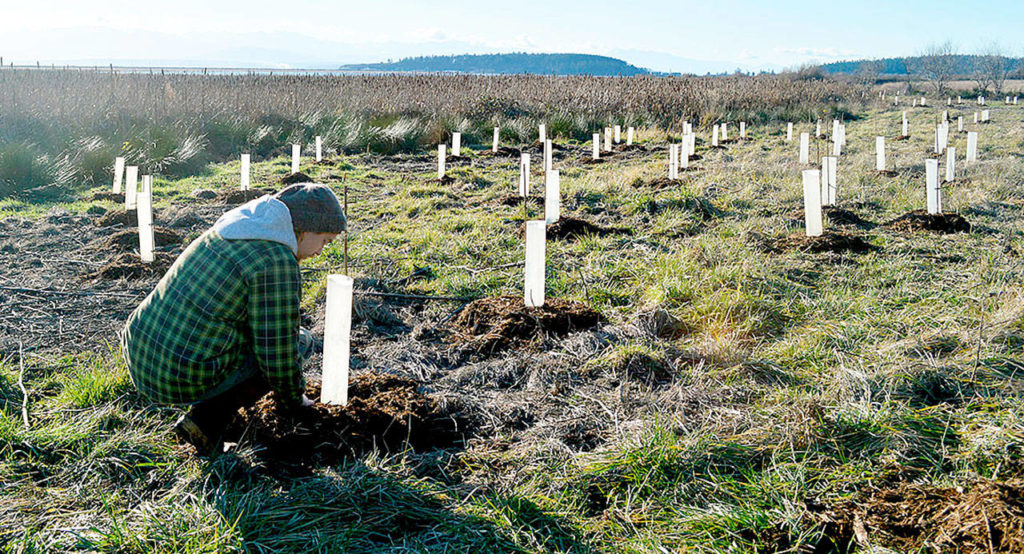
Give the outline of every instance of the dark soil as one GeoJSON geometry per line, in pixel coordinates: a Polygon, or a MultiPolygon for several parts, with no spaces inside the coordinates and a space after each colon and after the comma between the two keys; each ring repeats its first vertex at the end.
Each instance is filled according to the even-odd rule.
{"type": "Polygon", "coordinates": [[[497,152],[495,152],[490,149],[483,150],[479,152],[479,156],[506,157],[512,157],[519,158],[522,152],[519,149],[511,147],[499,146],[497,152]]]}
{"type": "Polygon", "coordinates": [[[328,465],[376,448],[391,452],[404,449],[407,445],[415,449],[443,448],[459,444],[466,431],[461,417],[444,409],[433,399],[422,393],[416,381],[386,373],[369,372],[353,376],[349,386],[349,403],[345,406],[319,404],[319,383],[307,387],[306,395],[318,402],[312,408],[282,409],[272,392],[251,407],[243,409],[225,435],[226,440],[253,443],[261,447],[260,456],[269,460],[305,466],[328,465]]]}
{"type": "Polygon", "coordinates": [[[881,171],[876,171],[874,172],[876,176],[890,178],[896,177],[900,174],[898,172],[891,170],[883,170],[881,171]]]}
{"type": "Polygon", "coordinates": [[[926,210],[914,210],[883,224],[887,228],[897,231],[909,232],[924,231],[931,231],[946,234],[971,231],[971,224],[963,217],[958,214],[947,213],[937,214],[928,214],[926,210]]]}
{"type": "Polygon", "coordinates": [[[479,353],[491,353],[514,347],[520,347],[544,334],[562,336],[574,331],[583,330],[596,326],[600,321],[600,314],[582,303],[557,299],[548,299],[542,308],[526,308],[522,297],[502,296],[480,299],[468,304],[450,323],[454,332],[451,338],[465,349],[479,353]]]}
{"type": "Polygon", "coordinates": [[[858,499],[846,501],[830,506],[808,503],[807,507],[810,519],[825,528],[825,533],[842,553],[852,542],[880,544],[902,552],[925,550],[940,552],[983,552],[1024,553],[1024,484],[1018,481],[1012,482],[978,481],[965,490],[903,483],[885,489],[874,489],[861,494],[858,499]]]}
{"type": "Polygon", "coordinates": [[[137,214],[136,210],[115,209],[107,212],[94,221],[95,225],[99,227],[124,226],[126,227],[138,225],[137,214]]]}
{"type": "Polygon", "coordinates": [[[243,190],[237,189],[230,189],[219,191],[213,200],[216,204],[242,204],[265,195],[274,194],[276,190],[268,188],[258,188],[256,189],[243,190]]]}
{"type": "MultiPolygon", "coordinates": [[[[518,207],[522,207],[525,199],[517,194],[515,195],[509,195],[498,199],[497,203],[504,206],[518,207]]],[[[544,206],[544,199],[539,196],[528,196],[526,200],[529,204],[537,206],[544,206]]]]}
{"type": "Polygon", "coordinates": [[[121,253],[111,261],[94,271],[90,271],[82,275],[82,279],[102,279],[106,280],[121,279],[133,280],[138,279],[146,279],[163,276],[177,257],[168,253],[156,252],[154,261],[150,263],[144,263],[136,253],[121,253]]]}
{"type": "Polygon", "coordinates": [[[446,163],[454,163],[467,162],[472,161],[470,157],[460,155],[458,156],[452,155],[450,154],[446,156],[446,163]]]}
{"type": "MultiPolygon", "coordinates": [[[[823,206],[822,211],[823,215],[827,216],[829,222],[838,225],[852,226],[863,229],[871,229],[877,225],[862,218],[856,213],[850,210],[834,206],[823,206]]],[[[805,211],[801,208],[791,213],[790,218],[803,222],[805,218],[805,211]]]]}
{"type": "Polygon", "coordinates": [[[648,148],[642,145],[637,144],[627,145],[623,143],[615,147],[615,150],[621,152],[647,152],[648,148]]]}
{"type": "Polygon", "coordinates": [[[123,203],[125,199],[124,193],[116,193],[108,191],[104,191],[100,192],[97,192],[87,199],[87,201],[110,201],[123,203]]]}
{"type": "Polygon", "coordinates": [[[455,183],[457,179],[447,174],[445,176],[439,179],[432,179],[428,182],[434,183],[438,183],[442,185],[450,185],[455,183]]]}
{"type": "MultiPolygon", "coordinates": [[[[645,181],[641,179],[636,180],[631,184],[637,188],[663,189],[668,188],[677,188],[681,186],[682,181],[678,179],[674,180],[664,177],[660,177],[650,181],[645,181]]],[[[688,170],[680,167],[680,171],[686,172],[688,170]]]]}
{"type": "MultiPolygon", "coordinates": [[[[126,229],[115,233],[104,239],[99,245],[100,248],[119,252],[131,252],[139,247],[139,235],[137,230],[128,230],[126,229]]],[[[182,238],[179,234],[172,230],[160,227],[154,227],[154,240],[156,247],[174,245],[181,243],[182,238]]]]}
{"type": "Polygon", "coordinates": [[[298,183],[315,182],[312,178],[300,171],[295,173],[284,176],[280,181],[281,185],[285,186],[298,183]]]}
{"type": "Polygon", "coordinates": [[[579,163],[584,164],[597,164],[604,163],[609,153],[602,152],[600,159],[593,159],[591,155],[587,155],[587,156],[581,159],[579,163]]]}
{"type": "Polygon", "coordinates": [[[910,136],[909,135],[905,136],[900,135],[890,139],[888,140],[900,141],[904,141],[909,140],[910,136]]]}
{"type": "MultiPolygon", "coordinates": [[[[569,216],[562,216],[556,222],[546,226],[546,237],[549,239],[557,239],[561,240],[572,241],[587,235],[606,236],[620,234],[633,234],[629,229],[604,227],[587,221],[569,216]]],[[[525,228],[521,225],[519,231],[520,236],[524,235],[525,228]]]]}
{"type": "Polygon", "coordinates": [[[830,231],[825,231],[821,236],[809,237],[802,233],[790,235],[776,240],[772,249],[780,251],[797,250],[813,253],[841,253],[845,252],[866,253],[878,248],[868,243],[860,236],[846,233],[830,231]]]}

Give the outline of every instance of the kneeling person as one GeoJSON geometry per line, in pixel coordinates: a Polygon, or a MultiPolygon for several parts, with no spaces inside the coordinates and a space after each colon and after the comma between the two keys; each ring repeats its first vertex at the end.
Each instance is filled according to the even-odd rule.
{"type": "Polygon", "coordinates": [[[175,425],[176,432],[203,453],[211,453],[235,412],[273,390],[283,405],[294,407],[313,405],[303,392],[302,362],[312,353],[312,335],[299,327],[301,287],[298,261],[319,254],[325,245],[346,229],[346,220],[336,195],[324,184],[294,184],[272,196],[266,195],[223,214],[214,226],[190,244],[156,286],[130,316],[121,335],[122,349],[132,381],[142,394],[157,403],[192,405],[190,410],[175,425]]]}

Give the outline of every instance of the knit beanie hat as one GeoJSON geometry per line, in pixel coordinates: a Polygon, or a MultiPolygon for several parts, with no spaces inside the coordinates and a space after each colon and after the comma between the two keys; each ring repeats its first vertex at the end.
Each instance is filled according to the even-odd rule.
{"type": "Polygon", "coordinates": [[[294,232],[329,233],[337,234],[345,231],[347,222],[342,207],[333,191],[325,185],[313,183],[300,183],[291,185],[275,194],[274,197],[284,203],[290,211],[294,232]]]}

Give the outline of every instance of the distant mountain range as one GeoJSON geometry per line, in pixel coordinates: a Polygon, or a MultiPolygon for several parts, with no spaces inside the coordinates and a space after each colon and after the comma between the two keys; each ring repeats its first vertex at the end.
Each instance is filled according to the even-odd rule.
{"type": "MultiPolygon", "coordinates": [[[[825,74],[834,75],[853,75],[865,73],[870,73],[882,76],[899,76],[910,75],[914,73],[913,69],[923,58],[919,56],[908,57],[886,58],[874,60],[865,60],[843,61],[824,64],[819,66],[825,74]]],[[[979,55],[953,55],[953,74],[957,76],[968,77],[974,74],[983,58],[979,55]]],[[[1007,66],[1010,73],[1018,72],[1024,70],[1024,58],[1006,58],[1007,66]]]]}
{"type": "Polygon", "coordinates": [[[649,70],[637,67],[619,59],[604,56],[581,54],[544,54],[511,53],[505,54],[423,56],[406,58],[393,62],[340,65],[339,70],[374,72],[440,72],[474,74],[518,74],[563,75],[629,76],[653,74],[649,70]]]}

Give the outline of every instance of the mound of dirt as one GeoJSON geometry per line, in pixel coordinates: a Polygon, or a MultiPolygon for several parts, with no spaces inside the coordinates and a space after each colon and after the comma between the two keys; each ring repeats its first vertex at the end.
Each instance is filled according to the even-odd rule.
{"type": "Polygon", "coordinates": [[[878,248],[868,243],[860,236],[841,232],[825,231],[821,236],[809,237],[802,233],[790,235],[776,240],[773,246],[774,250],[782,251],[789,250],[798,250],[813,253],[824,253],[828,252],[837,253],[847,252],[860,253],[865,253],[878,248]]]}
{"type": "MultiPolygon", "coordinates": [[[[510,195],[499,198],[496,202],[501,205],[515,207],[522,207],[524,201],[524,197],[517,195],[510,195]]],[[[544,199],[538,196],[528,196],[525,201],[532,205],[539,206],[543,206],[544,202],[544,199]]]]}
{"type": "Polygon", "coordinates": [[[893,138],[888,139],[888,140],[899,141],[904,141],[909,140],[910,136],[908,135],[900,135],[893,138]]]}
{"type": "Polygon", "coordinates": [[[260,188],[256,189],[243,190],[237,189],[230,189],[219,191],[213,199],[215,203],[222,204],[242,204],[254,199],[270,194],[275,194],[276,190],[268,188],[260,188]]]}
{"type": "Polygon", "coordinates": [[[146,279],[156,277],[161,277],[174,262],[176,256],[158,251],[153,262],[147,263],[142,262],[138,255],[133,253],[123,253],[116,256],[113,260],[96,270],[83,275],[83,279],[106,279],[111,280],[122,279],[146,279]]]}
{"type": "Polygon", "coordinates": [[[906,232],[925,231],[931,231],[943,234],[949,234],[961,232],[970,232],[971,224],[964,218],[958,214],[947,213],[935,214],[929,214],[924,210],[914,210],[883,224],[889,229],[906,232]]]}
{"type": "Polygon", "coordinates": [[[1024,482],[977,481],[966,490],[902,483],[890,488],[870,490],[855,501],[846,501],[833,506],[824,506],[808,503],[808,511],[811,519],[824,526],[826,534],[842,552],[854,541],[861,545],[878,544],[904,552],[925,550],[940,552],[995,552],[1024,553],[1024,482]]]}
{"type": "Polygon", "coordinates": [[[519,149],[511,147],[500,146],[496,152],[495,152],[490,149],[483,150],[478,153],[481,156],[506,157],[513,157],[517,158],[520,157],[522,152],[519,149]]]}
{"type": "MultiPolygon", "coordinates": [[[[876,226],[875,224],[862,218],[856,213],[850,210],[834,206],[823,206],[822,211],[823,215],[827,216],[829,222],[833,224],[854,226],[863,229],[870,229],[876,226]]],[[[802,208],[792,212],[790,218],[803,222],[805,218],[805,212],[802,208]]]]}
{"type": "Polygon", "coordinates": [[[450,323],[454,333],[450,338],[468,350],[479,353],[493,353],[507,348],[521,346],[543,334],[562,336],[571,332],[591,328],[601,321],[598,313],[582,303],[557,299],[548,299],[542,308],[526,308],[522,297],[502,296],[476,300],[465,307],[450,323]]]}
{"type": "Polygon", "coordinates": [[[621,152],[646,152],[648,151],[647,147],[637,144],[626,145],[625,143],[615,146],[615,150],[621,152]]]}
{"type": "Polygon", "coordinates": [[[137,215],[137,211],[133,210],[129,211],[124,209],[116,209],[107,212],[94,221],[94,224],[99,227],[108,227],[120,225],[126,227],[138,225],[137,215]]]}
{"type": "Polygon", "coordinates": [[[877,170],[873,173],[877,176],[881,177],[890,178],[896,177],[900,174],[898,172],[891,170],[887,170],[877,171],[877,170]]]}
{"type": "Polygon", "coordinates": [[[450,185],[455,183],[456,179],[450,175],[446,174],[445,176],[439,179],[430,179],[429,182],[432,183],[437,183],[443,185],[450,185]]]}
{"type": "MultiPolygon", "coordinates": [[[[376,447],[389,451],[401,450],[407,444],[415,449],[442,448],[455,445],[463,438],[462,418],[442,408],[436,401],[420,392],[420,383],[390,374],[369,372],[353,376],[349,386],[349,403],[345,406],[324,405],[318,402],[311,408],[286,410],[279,405],[273,392],[267,395],[253,406],[242,410],[225,435],[226,440],[252,442],[262,447],[261,456],[271,460],[307,466],[331,464],[376,447]]],[[[314,400],[320,397],[319,383],[307,387],[306,395],[314,400]]]]}
{"type": "Polygon", "coordinates": [[[297,172],[285,176],[280,179],[281,185],[285,186],[298,183],[314,182],[312,178],[302,172],[297,172]]]}
{"type": "Polygon", "coordinates": [[[120,203],[124,202],[125,197],[124,193],[116,193],[108,191],[95,192],[91,197],[85,199],[88,201],[111,201],[120,203]]]}
{"type": "Polygon", "coordinates": [[[579,163],[584,164],[597,164],[604,163],[607,159],[606,157],[610,154],[602,152],[600,159],[593,159],[591,155],[587,155],[587,156],[581,159],[579,163]]]}
{"type": "MultiPolygon", "coordinates": [[[[556,222],[546,226],[546,237],[549,239],[556,239],[572,241],[586,235],[605,236],[619,234],[632,234],[629,229],[605,227],[597,225],[587,221],[569,216],[562,216],[556,222]]],[[[525,226],[520,226],[519,232],[520,236],[524,236],[525,230],[525,226]]]]}
{"type": "MultiPolygon", "coordinates": [[[[666,177],[660,177],[653,180],[647,181],[639,178],[633,181],[632,185],[637,188],[646,188],[658,190],[668,188],[678,188],[683,183],[679,180],[673,180],[666,177]]],[[[681,171],[688,171],[685,169],[681,169],[681,171]]]]}
{"type": "Polygon", "coordinates": [[[216,199],[218,194],[216,191],[209,189],[199,189],[193,191],[189,193],[189,196],[198,200],[210,201],[216,199]]]}
{"type": "MultiPolygon", "coordinates": [[[[99,245],[100,248],[119,252],[132,250],[138,248],[139,244],[139,235],[137,230],[121,230],[105,238],[99,245]]],[[[156,246],[165,246],[178,244],[182,241],[182,237],[177,233],[169,229],[158,227],[154,227],[154,241],[156,246]]]]}
{"type": "Polygon", "coordinates": [[[472,161],[470,157],[460,155],[456,156],[449,153],[446,157],[446,163],[454,163],[467,162],[472,161]]]}

